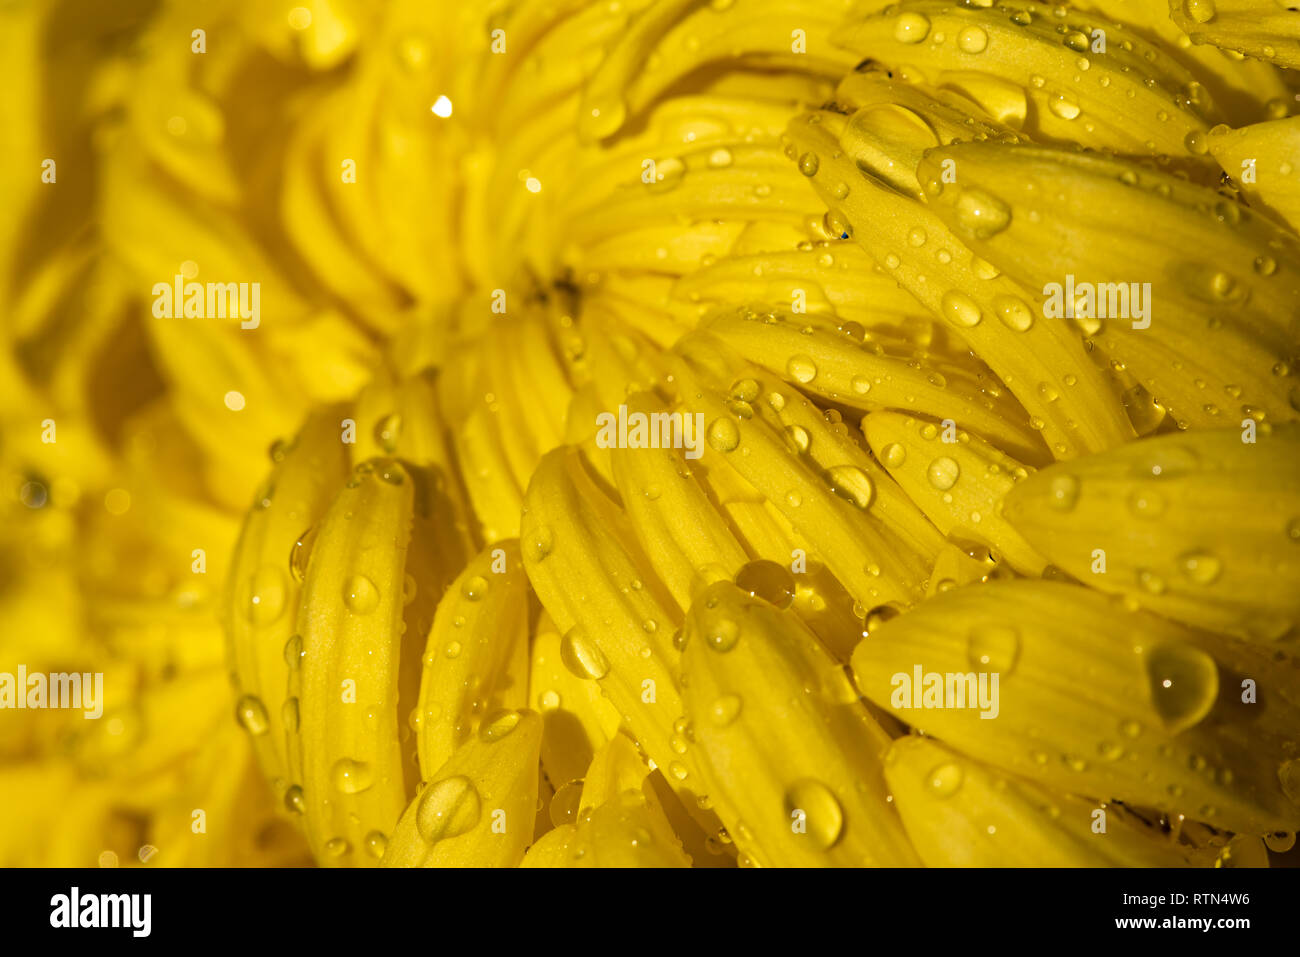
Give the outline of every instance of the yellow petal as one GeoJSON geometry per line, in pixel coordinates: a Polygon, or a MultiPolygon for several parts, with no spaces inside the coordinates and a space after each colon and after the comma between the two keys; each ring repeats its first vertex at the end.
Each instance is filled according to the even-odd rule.
{"type": "Polygon", "coordinates": [[[1268,644],[1294,630],[1300,623],[1300,498],[1295,479],[1300,453],[1300,431],[1292,427],[1263,428],[1249,444],[1241,431],[1198,431],[1152,438],[1095,456],[1053,466],[1024,481],[1009,492],[1005,507],[1006,519],[1056,565],[1092,587],[1125,596],[1127,601],[1199,627],[1225,631],[1268,644]]]}
{"type": "Polygon", "coordinates": [[[1116,800],[1254,835],[1296,828],[1300,815],[1298,767],[1289,754],[1299,704],[1289,656],[1279,660],[1239,641],[1195,631],[1143,612],[1128,612],[1112,600],[1079,586],[1023,580],[970,586],[945,592],[873,630],[852,656],[858,685],[871,701],[963,753],[1047,787],[1103,801],[1116,800]],[[1248,677],[1261,703],[1245,703],[1248,677]],[[969,706],[984,675],[979,706],[969,706]]]}

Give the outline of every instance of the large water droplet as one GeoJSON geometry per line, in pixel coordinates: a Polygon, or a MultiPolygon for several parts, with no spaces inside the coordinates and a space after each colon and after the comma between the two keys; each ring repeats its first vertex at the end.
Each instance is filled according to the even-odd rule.
{"type": "Polygon", "coordinates": [[[521,720],[521,716],[518,711],[502,710],[494,713],[485,718],[479,730],[479,737],[485,742],[496,742],[506,737],[513,732],[521,720]]]}
{"type": "Polygon", "coordinates": [[[941,305],[941,312],[950,322],[959,327],[966,328],[973,327],[979,323],[982,315],[980,307],[972,297],[958,290],[951,290],[942,296],[941,305]]]}
{"type": "Polygon", "coordinates": [[[838,840],[844,827],[844,817],[842,807],[832,791],[824,784],[816,779],[806,778],[795,782],[786,792],[785,799],[787,818],[791,817],[795,810],[802,810],[805,816],[806,834],[820,849],[830,849],[838,840]]]}
{"type": "Polygon", "coordinates": [[[596,680],[603,678],[609,672],[610,664],[605,655],[581,625],[576,625],[563,635],[560,648],[562,661],[572,674],[580,678],[596,680]]]}
{"type": "Polygon", "coordinates": [[[709,717],[714,726],[725,727],[733,723],[738,716],[742,708],[742,699],[736,695],[728,694],[717,698],[709,708],[709,717]]]}
{"type": "Polygon", "coordinates": [[[1145,662],[1152,702],[1166,729],[1175,734],[1197,724],[1212,708],[1218,695],[1219,679],[1217,666],[1210,656],[1194,646],[1175,643],[1162,643],[1146,653],[1145,662]]]}
{"type": "Polygon", "coordinates": [[[831,484],[831,489],[837,496],[850,502],[860,509],[868,509],[874,497],[874,485],[862,469],[851,465],[841,465],[830,468],[826,474],[831,484]]]}
{"type": "Polygon", "coordinates": [[[1002,323],[1017,332],[1024,332],[1031,328],[1033,323],[1033,314],[1026,304],[1018,298],[1011,296],[1001,295],[994,298],[992,304],[995,312],[1002,323]]]}
{"type": "Polygon", "coordinates": [[[941,491],[951,489],[956,482],[960,474],[960,466],[954,459],[947,457],[938,457],[931,462],[927,470],[927,475],[931,485],[941,491]]]}
{"type": "Polygon", "coordinates": [[[891,469],[896,469],[902,466],[906,460],[906,449],[901,443],[891,443],[882,448],[881,460],[885,466],[891,469]]]}
{"type": "Polygon", "coordinates": [[[957,41],[959,49],[968,54],[981,54],[988,46],[988,36],[985,30],[978,26],[971,25],[965,28],[959,33],[957,41]]]}
{"type": "Polygon", "coordinates": [[[472,781],[466,777],[457,775],[430,784],[421,796],[417,808],[417,828],[422,838],[430,844],[466,833],[478,824],[481,814],[481,802],[479,794],[472,781]]]}
{"type": "Polygon", "coordinates": [[[721,452],[731,452],[738,447],[740,439],[739,429],[736,423],[731,418],[719,417],[710,424],[707,430],[707,440],[710,447],[721,452]]]}
{"type": "Polygon", "coordinates": [[[1006,229],[1011,221],[1011,209],[1007,204],[997,197],[981,189],[972,187],[963,190],[956,203],[956,213],[958,226],[967,234],[977,239],[986,239],[1006,229]]]}
{"type": "Polygon", "coordinates": [[[1067,120],[1073,120],[1080,115],[1081,109],[1077,101],[1069,95],[1064,93],[1056,93],[1049,98],[1049,110],[1057,117],[1067,120]]]}
{"type": "Polygon", "coordinates": [[[746,563],[737,573],[735,580],[737,586],[751,595],[783,609],[790,605],[795,591],[795,582],[792,574],[785,565],[766,559],[761,559],[746,563]]]}

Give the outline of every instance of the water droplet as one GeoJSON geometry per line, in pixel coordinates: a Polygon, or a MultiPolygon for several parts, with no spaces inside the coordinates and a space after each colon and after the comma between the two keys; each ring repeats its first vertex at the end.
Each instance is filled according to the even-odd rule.
{"type": "Polygon", "coordinates": [[[461,591],[465,599],[469,601],[479,601],[487,594],[489,587],[487,580],[481,576],[475,575],[464,582],[461,591]]]}
{"type": "Polygon", "coordinates": [[[1194,726],[1210,711],[1218,695],[1219,679],[1217,666],[1210,656],[1194,646],[1183,644],[1163,643],[1150,650],[1144,658],[1152,702],[1168,732],[1175,734],[1194,726]]]}
{"type": "Polygon", "coordinates": [[[343,794],[356,794],[367,790],[373,785],[374,779],[372,768],[368,763],[347,758],[343,758],[335,762],[331,770],[331,781],[336,790],[343,794]]]}
{"type": "Polygon", "coordinates": [[[1217,11],[1213,0],[1185,0],[1184,7],[1187,16],[1195,22],[1203,24],[1211,21],[1215,18],[1217,11]]]}
{"type": "Polygon", "coordinates": [[[811,358],[805,355],[794,355],[787,361],[787,371],[792,378],[801,383],[807,383],[813,380],[818,372],[817,366],[811,358]]]}
{"type": "Polygon", "coordinates": [[[997,197],[981,189],[972,187],[963,190],[956,203],[956,214],[958,226],[967,234],[977,239],[986,239],[1005,230],[1011,222],[1011,209],[1007,204],[997,197]]]}
{"type": "Polygon", "coordinates": [[[911,12],[907,12],[900,15],[895,21],[894,36],[898,42],[912,44],[921,42],[928,35],[930,28],[930,22],[925,16],[911,12]]]}
{"type": "Polygon", "coordinates": [[[728,418],[721,417],[714,420],[709,426],[707,432],[707,440],[710,447],[720,452],[730,452],[736,449],[739,444],[740,438],[738,427],[734,421],[728,418]]]}
{"type": "Polygon", "coordinates": [[[343,592],[343,599],[349,610],[358,615],[368,614],[374,611],[379,602],[379,591],[370,579],[361,575],[351,577],[345,585],[343,592]]]}
{"type": "Polygon", "coordinates": [[[280,568],[273,565],[263,565],[249,578],[247,616],[254,625],[265,626],[277,620],[284,611],[289,583],[280,568]]]}
{"type": "Polygon", "coordinates": [[[243,695],[236,703],[236,717],[239,724],[250,734],[254,736],[259,736],[264,734],[268,731],[269,721],[265,707],[259,698],[249,695],[243,695]]]}
{"type": "Polygon", "coordinates": [[[1274,832],[1264,836],[1264,842],[1267,848],[1275,853],[1284,854],[1295,848],[1297,838],[1295,832],[1274,832]]]}
{"type": "Polygon", "coordinates": [[[1088,52],[1090,44],[1087,36],[1083,33],[1077,30],[1070,30],[1064,35],[1063,40],[1064,45],[1075,52],[1082,53],[1088,52]]]}
{"type": "Polygon", "coordinates": [[[1204,551],[1184,554],[1179,560],[1179,566],[1185,576],[1194,583],[1201,585],[1207,585],[1212,583],[1219,577],[1221,570],[1221,564],[1218,558],[1204,551]]]}
{"type": "Polygon", "coordinates": [[[479,730],[479,737],[486,742],[496,742],[506,737],[515,730],[521,718],[519,711],[502,710],[494,713],[485,718],[479,730]]]}
{"type": "Polygon", "coordinates": [[[851,387],[856,394],[860,395],[864,395],[870,391],[871,387],[871,382],[866,376],[857,375],[852,377],[851,382],[851,387]]]}
{"type": "Polygon", "coordinates": [[[884,465],[891,469],[896,469],[902,466],[906,459],[906,449],[901,443],[890,443],[883,448],[881,459],[884,465]]]}
{"type": "Polygon", "coordinates": [[[868,509],[874,497],[874,486],[864,471],[856,466],[842,465],[828,469],[827,476],[830,481],[832,492],[861,509],[868,509]]]}
{"type": "Polygon", "coordinates": [[[561,642],[561,659],[570,672],[582,679],[601,679],[608,673],[610,666],[607,658],[581,625],[576,625],[563,635],[561,642]]]}
{"type": "Polygon", "coordinates": [[[924,246],[927,241],[927,235],[925,230],[919,227],[915,227],[909,233],[908,241],[910,245],[914,247],[919,247],[924,246]]]}
{"type": "Polygon", "coordinates": [[[545,525],[539,525],[525,539],[528,554],[533,562],[540,562],[548,556],[554,547],[554,534],[551,528],[545,525]]]}
{"type": "Polygon", "coordinates": [[[293,785],[286,790],[284,797],[284,807],[292,813],[302,815],[305,811],[305,801],[301,786],[293,785]]]}
{"type": "Polygon", "coordinates": [[[819,159],[815,152],[806,152],[800,156],[798,163],[798,167],[801,173],[807,177],[814,177],[819,168],[819,159]]]}
{"type": "Polygon", "coordinates": [[[805,778],[794,783],[785,793],[785,807],[788,820],[796,810],[802,810],[805,816],[806,834],[820,849],[829,849],[839,840],[844,826],[843,809],[834,794],[826,785],[815,779],[805,778]]]}
{"type": "Polygon", "coordinates": [[[402,416],[397,413],[391,413],[381,418],[376,424],[373,432],[376,443],[387,453],[392,455],[396,450],[400,437],[402,425],[402,416]]]}
{"type": "Polygon", "coordinates": [[[733,723],[742,709],[742,699],[736,695],[728,694],[720,697],[713,702],[709,710],[709,716],[712,723],[719,727],[726,727],[733,723]]]}
{"type": "Polygon", "coordinates": [[[938,766],[929,772],[926,781],[928,790],[935,796],[941,798],[949,798],[958,792],[964,782],[964,774],[960,766],[954,763],[949,762],[938,766]]]}
{"type": "Polygon", "coordinates": [[[709,647],[718,652],[726,652],[732,649],[738,642],[740,630],[738,624],[730,618],[724,617],[717,617],[706,624],[705,640],[709,647]]]}
{"type": "Polygon", "coordinates": [[[300,635],[295,634],[286,641],[283,651],[283,659],[290,670],[295,670],[300,668],[303,645],[302,639],[300,635]]]}
{"type": "Polygon", "coordinates": [[[426,787],[419,800],[416,818],[417,828],[422,838],[430,844],[461,835],[471,830],[478,824],[481,814],[481,801],[477,790],[471,780],[466,777],[457,775],[435,782],[426,787]]]}
{"type": "Polygon", "coordinates": [[[959,32],[957,42],[959,48],[964,52],[970,54],[979,54],[986,49],[988,42],[987,32],[978,26],[968,26],[959,32]]]}
{"type": "Polygon", "coordinates": [[[1079,481],[1075,476],[1066,474],[1054,477],[1049,485],[1048,503],[1054,508],[1064,511],[1072,510],[1075,506],[1079,497],[1080,487],[1079,481]]]}
{"type": "Polygon", "coordinates": [[[967,646],[968,659],[976,669],[1003,674],[1008,674],[1013,670],[1018,659],[1020,647],[1020,639],[1018,631],[1010,626],[985,624],[974,627],[970,633],[967,646]]]}
{"type": "Polygon", "coordinates": [[[1061,93],[1055,93],[1049,100],[1049,110],[1056,116],[1065,120],[1074,120],[1080,115],[1081,109],[1077,101],[1067,94],[1061,93]]]}
{"type": "Polygon", "coordinates": [[[951,489],[958,479],[960,472],[960,466],[954,459],[947,457],[938,457],[931,462],[928,468],[927,475],[932,486],[941,491],[951,489]]]}
{"type": "Polygon", "coordinates": [[[785,565],[769,560],[761,559],[746,563],[737,573],[735,580],[737,586],[751,595],[782,609],[786,608],[791,604],[795,591],[795,582],[792,574],[785,565]]]}
{"type": "Polygon", "coordinates": [[[287,731],[292,734],[299,732],[300,718],[299,699],[295,697],[288,697],[283,703],[281,709],[281,720],[287,731]]]}
{"type": "Polygon", "coordinates": [[[313,525],[298,536],[290,552],[289,562],[290,574],[297,583],[304,581],[311,550],[317,534],[319,525],[313,525]]]}
{"type": "Polygon", "coordinates": [[[843,212],[837,209],[830,209],[823,218],[823,225],[826,232],[829,236],[839,239],[850,239],[853,234],[853,227],[843,212]]]}
{"type": "Polygon", "coordinates": [[[388,840],[386,836],[377,829],[368,833],[363,841],[367,852],[376,859],[382,859],[386,852],[388,840]]]}
{"type": "Polygon", "coordinates": [[[1018,332],[1024,332],[1031,328],[1033,323],[1033,314],[1025,303],[1017,297],[999,295],[993,299],[992,305],[1001,322],[1008,327],[1018,332]]]}
{"type": "Polygon", "coordinates": [[[797,425],[791,425],[786,429],[786,433],[795,447],[801,452],[807,452],[810,446],[811,438],[807,430],[801,426],[797,425]]]}
{"type": "Polygon", "coordinates": [[[981,318],[981,310],[977,303],[968,295],[957,290],[949,290],[941,299],[941,310],[944,316],[955,325],[965,328],[973,327],[979,323],[981,318]]]}

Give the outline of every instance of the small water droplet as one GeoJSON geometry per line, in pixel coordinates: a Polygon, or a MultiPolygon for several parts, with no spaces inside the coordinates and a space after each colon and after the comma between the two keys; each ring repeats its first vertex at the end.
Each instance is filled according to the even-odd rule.
{"type": "Polygon", "coordinates": [[[351,612],[359,615],[368,614],[374,611],[379,602],[379,591],[370,579],[361,575],[351,577],[344,586],[343,595],[344,602],[351,612]]]}
{"type": "Polygon", "coordinates": [[[927,787],[931,794],[940,798],[948,798],[953,796],[961,787],[964,781],[964,774],[960,766],[954,763],[949,762],[938,766],[929,772],[926,781],[927,787]]]}
{"type": "Polygon", "coordinates": [[[343,758],[335,762],[331,770],[331,780],[335,789],[344,794],[355,794],[368,790],[373,784],[374,778],[372,768],[368,763],[347,758],[343,758]]]}
{"type": "Polygon", "coordinates": [[[244,694],[238,701],[236,705],[236,715],[238,723],[251,735],[258,736],[265,734],[268,730],[269,720],[265,707],[258,697],[244,694]]]}

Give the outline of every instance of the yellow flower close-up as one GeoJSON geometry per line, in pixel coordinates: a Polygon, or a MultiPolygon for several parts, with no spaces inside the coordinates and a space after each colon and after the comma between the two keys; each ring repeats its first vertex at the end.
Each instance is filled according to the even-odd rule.
{"type": "Polygon", "coordinates": [[[1300,6],[1283,0],[434,0],[0,0],[0,867],[1294,867],[1300,821],[1300,6]]]}

